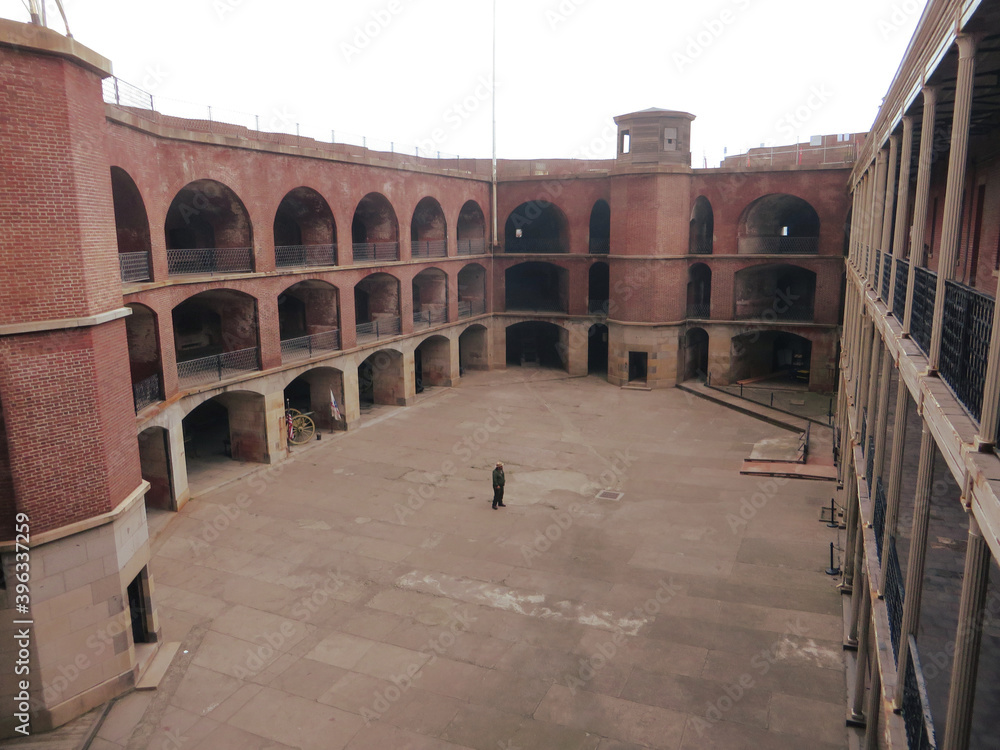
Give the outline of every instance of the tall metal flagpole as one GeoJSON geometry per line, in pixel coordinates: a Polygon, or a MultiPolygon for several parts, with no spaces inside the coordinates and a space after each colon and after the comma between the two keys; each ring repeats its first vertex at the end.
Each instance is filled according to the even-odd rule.
{"type": "Polygon", "coordinates": [[[498,244],[497,195],[497,161],[496,138],[496,10],[496,0],[493,0],[492,35],[492,79],[491,83],[492,105],[492,233],[492,244],[494,249],[498,244]]]}

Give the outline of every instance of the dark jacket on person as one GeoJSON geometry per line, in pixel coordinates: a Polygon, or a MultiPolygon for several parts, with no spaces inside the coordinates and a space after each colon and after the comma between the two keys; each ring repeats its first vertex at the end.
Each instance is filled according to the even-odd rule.
{"type": "Polygon", "coordinates": [[[492,482],[494,487],[499,486],[505,486],[505,479],[504,472],[502,468],[495,468],[492,473],[492,482]]]}

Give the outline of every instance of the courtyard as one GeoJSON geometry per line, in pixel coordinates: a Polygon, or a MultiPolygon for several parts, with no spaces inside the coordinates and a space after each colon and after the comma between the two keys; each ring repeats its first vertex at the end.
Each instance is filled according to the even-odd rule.
{"type": "Polygon", "coordinates": [[[677,390],[619,390],[598,377],[572,378],[553,370],[514,367],[507,370],[466,374],[457,388],[433,389],[411,407],[379,407],[348,433],[325,434],[282,464],[262,468],[196,498],[156,528],[151,566],[164,641],[181,644],[157,690],[133,692],[116,702],[90,747],[94,750],[211,750],[419,748],[534,749],[839,749],[847,746],[841,605],[836,578],[825,575],[829,545],[839,534],[817,520],[834,491],[833,483],[741,476],[738,469],[756,441],[788,432],[677,390]],[[490,470],[498,459],[507,467],[506,508],[491,510],[490,470]]]}

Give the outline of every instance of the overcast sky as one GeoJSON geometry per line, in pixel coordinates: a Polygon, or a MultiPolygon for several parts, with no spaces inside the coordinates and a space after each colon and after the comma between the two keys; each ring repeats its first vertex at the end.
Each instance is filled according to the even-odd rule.
{"type": "MultiPolygon", "coordinates": [[[[731,155],[752,146],[793,143],[816,134],[868,131],[923,9],[924,0],[687,0],[497,0],[497,147],[500,158],[613,157],[613,116],[653,106],[692,112],[693,166],[717,166],[725,147],[731,155]]],[[[491,151],[491,0],[378,0],[278,2],[274,0],[63,0],[73,37],[111,60],[117,76],[150,91],[164,111],[205,117],[205,110],[180,104],[212,105],[215,118],[236,119],[236,113],[259,114],[261,127],[319,136],[365,134],[375,145],[420,146],[452,154],[488,157],[491,151]]],[[[21,0],[0,0],[0,15],[22,21],[29,17],[21,0]]],[[[53,0],[49,4],[49,26],[63,30],[53,0]]]]}

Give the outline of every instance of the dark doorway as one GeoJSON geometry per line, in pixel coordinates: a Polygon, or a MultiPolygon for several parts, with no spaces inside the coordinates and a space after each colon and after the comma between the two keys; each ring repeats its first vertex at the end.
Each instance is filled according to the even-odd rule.
{"type": "Polygon", "coordinates": [[[128,586],[127,591],[133,640],[135,644],[152,642],[154,640],[148,628],[148,617],[146,573],[145,569],[136,576],[128,586]]]}
{"type": "Polygon", "coordinates": [[[564,369],[564,363],[559,351],[562,328],[554,324],[538,321],[532,321],[512,325],[507,328],[506,349],[506,360],[508,365],[529,366],[538,366],[564,369]]]}
{"type": "Polygon", "coordinates": [[[590,327],[588,334],[588,373],[596,373],[607,374],[608,360],[608,329],[606,325],[597,324],[590,327]]]}
{"type": "Polygon", "coordinates": [[[422,352],[419,347],[414,352],[414,366],[415,388],[415,393],[422,393],[424,389],[423,380],[423,359],[422,352]]]}
{"type": "Polygon", "coordinates": [[[629,351],[629,358],[628,382],[645,383],[647,376],[648,353],[644,352],[639,352],[629,351]]]}
{"type": "Polygon", "coordinates": [[[375,401],[374,396],[374,379],[373,366],[370,360],[366,360],[359,365],[358,370],[359,400],[362,408],[374,405],[375,401]]]}

